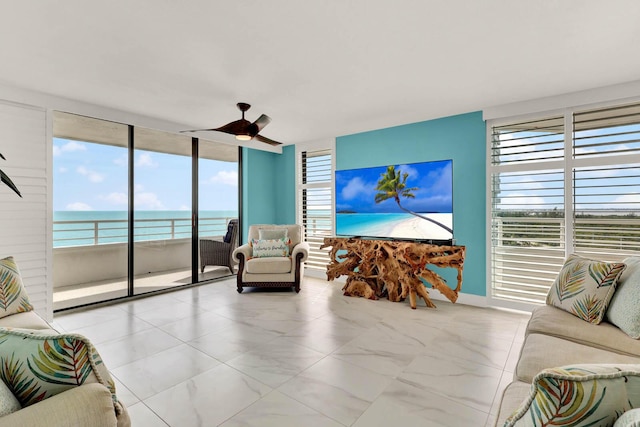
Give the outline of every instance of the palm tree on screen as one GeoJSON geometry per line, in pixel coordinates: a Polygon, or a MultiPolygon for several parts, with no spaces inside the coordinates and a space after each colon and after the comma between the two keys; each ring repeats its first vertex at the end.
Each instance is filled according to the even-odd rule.
{"type": "Polygon", "coordinates": [[[431,222],[452,233],[452,229],[435,220],[424,216],[405,208],[401,204],[401,197],[406,198],[416,198],[413,192],[420,189],[416,187],[407,188],[406,182],[409,175],[407,172],[401,173],[400,169],[396,170],[395,166],[390,165],[384,174],[382,174],[375,189],[379,192],[375,196],[375,202],[378,203],[393,198],[398,205],[400,209],[410,214],[431,222]]]}

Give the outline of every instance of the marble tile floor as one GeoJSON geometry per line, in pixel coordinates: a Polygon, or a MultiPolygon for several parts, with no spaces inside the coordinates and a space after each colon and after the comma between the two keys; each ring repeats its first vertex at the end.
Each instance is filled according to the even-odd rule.
{"type": "Polygon", "coordinates": [[[236,292],[234,278],[197,287],[103,307],[54,315],[54,326],[61,331],[80,333],[91,339],[115,378],[118,396],[128,408],[134,427],[245,426],[373,427],[378,426],[493,426],[501,393],[512,378],[528,318],[528,314],[438,301],[436,310],[420,305],[412,311],[407,302],[395,303],[342,296],[340,283],[305,277],[300,294],[287,290],[246,289],[242,295],[236,292]]]}

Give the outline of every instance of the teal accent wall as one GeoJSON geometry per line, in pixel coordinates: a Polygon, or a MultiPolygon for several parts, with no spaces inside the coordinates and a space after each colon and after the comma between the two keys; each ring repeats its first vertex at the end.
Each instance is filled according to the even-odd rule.
{"type": "Polygon", "coordinates": [[[296,203],[295,146],[290,145],[283,147],[283,153],[276,157],[276,165],[274,176],[274,190],[276,198],[275,219],[275,224],[292,224],[296,223],[296,203]]]}
{"type": "MultiPolygon", "coordinates": [[[[453,159],[453,180],[454,236],[457,245],[466,245],[466,255],[462,288],[461,292],[481,296],[486,296],[486,130],[481,111],[340,137],[336,138],[336,169],[338,170],[438,160],[453,159]]],[[[451,287],[455,287],[457,270],[452,269],[437,269],[437,273],[444,277],[451,287]]]]}
{"type": "Polygon", "coordinates": [[[276,224],[295,223],[295,146],[285,146],[281,154],[247,148],[243,148],[243,163],[242,170],[243,188],[242,197],[243,209],[242,213],[243,223],[242,237],[241,241],[245,243],[249,225],[254,224],[276,224]]]}

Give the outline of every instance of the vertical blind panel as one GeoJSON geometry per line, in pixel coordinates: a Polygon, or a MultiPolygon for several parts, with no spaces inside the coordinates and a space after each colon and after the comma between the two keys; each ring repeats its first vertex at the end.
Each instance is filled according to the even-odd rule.
{"type": "Polygon", "coordinates": [[[564,123],[562,115],[549,118],[492,127],[491,154],[492,165],[531,163],[543,161],[562,159],[564,150],[564,123]]]}
{"type": "Polygon", "coordinates": [[[573,140],[574,158],[588,158],[635,153],[640,153],[640,104],[627,105],[579,112],[574,115],[573,122],[574,129],[573,140]]]}
{"type": "Polygon", "coordinates": [[[574,209],[574,239],[576,252],[588,257],[610,261],[620,261],[626,257],[637,253],[640,249],[640,164],[628,164],[626,165],[576,168],[573,173],[574,209]]]}

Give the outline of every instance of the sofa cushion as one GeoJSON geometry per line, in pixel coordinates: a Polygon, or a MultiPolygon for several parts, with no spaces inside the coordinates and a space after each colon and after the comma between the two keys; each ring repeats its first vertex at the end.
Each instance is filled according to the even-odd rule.
{"type": "Polygon", "coordinates": [[[247,261],[245,268],[245,272],[253,274],[278,274],[291,272],[292,262],[289,257],[272,257],[268,258],[253,258],[247,261]]]}
{"type": "Polygon", "coordinates": [[[513,415],[509,417],[505,423],[505,427],[520,426],[538,426],[561,425],[584,426],[612,426],[619,414],[640,404],[640,365],[603,365],[576,365],[545,369],[535,377],[528,397],[513,415]]]}
{"type": "Polygon", "coordinates": [[[260,229],[275,229],[282,228],[287,230],[287,232],[289,243],[289,251],[291,252],[295,246],[301,242],[303,238],[302,227],[303,226],[296,224],[278,225],[272,224],[256,224],[249,227],[247,239],[248,242],[255,239],[259,239],[260,229]]]}
{"type": "Polygon", "coordinates": [[[610,263],[591,260],[573,254],[568,257],[554,283],[548,292],[546,300],[547,304],[554,306],[571,313],[585,321],[596,324],[601,323],[610,300],[614,294],[617,280],[620,275],[625,268],[625,263],[610,263]]]}
{"type": "Polygon", "coordinates": [[[33,310],[33,306],[30,304],[28,296],[22,282],[20,273],[13,257],[8,257],[0,260],[0,318],[11,315],[16,313],[25,312],[33,310]]]}
{"type": "Polygon", "coordinates": [[[126,419],[116,418],[113,408],[113,404],[109,390],[100,384],[92,383],[74,388],[45,400],[37,404],[24,408],[5,417],[0,417],[0,427],[35,426],[60,427],[80,426],[103,427],[131,427],[130,419],[126,413],[126,419]]]}
{"type": "Polygon", "coordinates": [[[636,339],[640,339],[640,304],[637,303],[640,301],[640,258],[636,257],[628,257],[623,262],[628,266],[618,280],[616,291],[611,300],[606,315],[607,320],[618,327],[632,338],[636,339]]]}
{"type": "Polygon", "coordinates": [[[11,391],[3,381],[0,381],[0,417],[5,416],[20,409],[21,409],[21,405],[11,391]]]}
{"type": "Polygon", "coordinates": [[[515,376],[518,380],[531,383],[535,375],[544,369],[550,367],[577,364],[613,363],[622,364],[631,364],[638,363],[638,357],[615,353],[544,334],[529,334],[525,339],[516,368],[515,376]]]}
{"type": "Polygon", "coordinates": [[[67,334],[51,335],[49,331],[38,331],[22,329],[0,328],[0,377],[10,388],[23,407],[28,406],[85,383],[99,383],[108,388],[111,393],[116,413],[120,414],[123,409],[116,396],[114,383],[100,356],[88,339],[78,334],[67,334]]]}
{"type": "Polygon", "coordinates": [[[32,311],[17,313],[12,315],[0,318],[0,328],[17,328],[39,330],[49,330],[56,333],[47,322],[40,317],[36,312],[32,311]]]}
{"type": "Polygon", "coordinates": [[[503,426],[507,418],[513,414],[518,409],[522,403],[529,395],[531,388],[531,384],[519,381],[511,382],[504,391],[501,398],[499,411],[496,418],[495,426],[503,426]]]}
{"type": "Polygon", "coordinates": [[[632,339],[617,327],[607,322],[603,322],[598,325],[589,324],[566,312],[551,306],[540,306],[533,310],[532,315],[527,327],[527,334],[534,333],[539,333],[557,337],[572,341],[592,347],[607,350],[621,354],[640,357],[640,341],[632,339]]]}
{"type": "Polygon", "coordinates": [[[252,240],[252,256],[256,258],[285,257],[289,256],[289,248],[288,243],[285,239],[271,240],[259,240],[252,240]]]}

